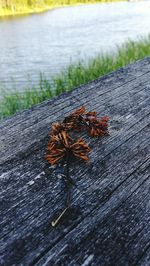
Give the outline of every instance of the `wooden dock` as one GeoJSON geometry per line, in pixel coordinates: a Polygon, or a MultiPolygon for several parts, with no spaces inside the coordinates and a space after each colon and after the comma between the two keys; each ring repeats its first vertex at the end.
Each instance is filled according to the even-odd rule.
{"type": "Polygon", "coordinates": [[[0,198],[1,202],[0,207],[0,265],[8,266],[19,265],[35,265],[42,266],[50,265],[71,266],[76,265],[111,266],[141,265],[146,266],[150,265],[150,138],[150,57],[129,65],[105,76],[73,90],[52,100],[44,102],[30,109],[17,114],[6,120],[0,124],[0,198]],[[86,164],[75,164],[71,171],[71,175],[76,185],[73,189],[73,197],[71,209],[57,227],[51,227],[51,221],[63,207],[65,198],[63,185],[55,170],[48,166],[44,158],[51,123],[59,120],[83,104],[88,111],[96,110],[100,116],[106,115],[110,117],[110,136],[100,139],[94,139],[90,140],[92,151],[90,155],[90,161],[86,164]]]}

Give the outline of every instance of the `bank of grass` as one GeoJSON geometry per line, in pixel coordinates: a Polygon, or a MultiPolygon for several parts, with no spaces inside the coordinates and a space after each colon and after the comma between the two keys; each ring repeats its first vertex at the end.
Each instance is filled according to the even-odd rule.
{"type": "Polygon", "coordinates": [[[91,4],[98,3],[111,2],[126,1],[124,0],[43,0],[39,1],[35,0],[14,0],[8,1],[0,0],[0,18],[2,18],[12,16],[24,15],[28,14],[44,12],[45,11],[55,8],[63,7],[71,5],[91,4]]]}
{"type": "Polygon", "coordinates": [[[146,38],[140,38],[138,42],[133,41],[129,41],[124,44],[118,48],[116,54],[109,54],[99,55],[89,60],[88,63],[81,62],[74,64],[69,65],[67,69],[59,74],[55,76],[51,82],[49,81],[41,74],[40,77],[39,85],[25,90],[24,93],[22,93],[15,91],[8,93],[5,89],[3,92],[3,96],[0,102],[0,118],[2,119],[22,110],[28,108],[45,100],[50,99],[54,97],[59,95],[64,92],[70,91],[74,88],[80,85],[88,82],[106,74],[130,63],[143,58],[150,55],[150,35],[146,38]]]}

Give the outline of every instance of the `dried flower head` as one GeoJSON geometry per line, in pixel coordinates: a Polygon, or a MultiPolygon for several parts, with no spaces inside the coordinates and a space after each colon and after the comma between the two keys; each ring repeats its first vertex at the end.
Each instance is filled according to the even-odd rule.
{"type": "Polygon", "coordinates": [[[69,115],[70,116],[65,117],[65,119],[63,121],[64,124],[66,129],[72,129],[78,131],[80,131],[83,126],[83,116],[85,112],[85,109],[82,105],[81,107],[69,115]]]}
{"type": "Polygon", "coordinates": [[[55,123],[52,125],[52,129],[50,133],[50,140],[48,144],[47,151],[46,159],[50,164],[54,165],[60,162],[65,162],[66,173],[64,178],[67,188],[67,198],[66,202],[65,207],[61,213],[56,219],[52,221],[52,226],[56,226],[65,214],[70,206],[71,202],[71,190],[70,190],[72,183],[73,185],[72,179],[69,174],[69,166],[71,159],[76,158],[86,161],[89,159],[88,156],[90,149],[86,142],[81,138],[80,138],[75,141],[67,132],[71,130],[79,131],[82,129],[86,129],[89,133],[90,136],[95,137],[101,136],[108,135],[108,122],[109,118],[107,117],[97,118],[97,112],[87,112],[83,106],[78,109],[65,118],[62,123],[55,123]]]}
{"type": "Polygon", "coordinates": [[[105,135],[109,135],[108,128],[108,124],[109,118],[107,117],[97,118],[93,116],[91,118],[91,116],[86,119],[86,120],[88,123],[88,127],[89,135],[92,137],[100,137],[105,135]]]}
{"type": "Polygon", "coordinates": [[[72,129],[78,131],[80,131],[86,129],[88,130],[90,136],[95,137],[101,136],[108,135],[108,124],[109,118],[107,117],[97,118],[97,112],[93,111],[94,112],[86,112],[85,108],[83,107],[81,107],[67,117],[65,118],[63,122],[66,129],[72,129]]]}
{"type": "Polygon", "coordinates": [[[62,124],[58,122],[54,123],[52,125],[51,133],[50,131],[50,136],[53,135],[57,135],[62,131],[65,129],[63,124],[62,124]]]}
{"type": "Polygon", "coordinates": [[[48,143],[47,152],[46,158],[49,163],[53,165],[56,164],[61,161],[68,161],[66,160],[73,158],[71,157],[76,157],[85,161],[89,160],[88,159],[87,153],[90,152],[90,149],[84,140],[81,138],[76,141],[73,141],[73,140],[66,131],[62,130],[58,135],[52,135],[51,138],[50,142],[48,143]]]}

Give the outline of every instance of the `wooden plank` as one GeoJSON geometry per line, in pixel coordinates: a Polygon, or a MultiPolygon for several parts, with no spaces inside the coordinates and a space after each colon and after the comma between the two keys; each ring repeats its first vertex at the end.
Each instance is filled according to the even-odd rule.
{"type": "MultiPolygon", "coordinates": [[[[11,191],[13,190],[12,184],[11,183],[9,184],[10,180],[8,179],[8,182],[6,183],[6,180],[3,181],[5,182],[5,186],[4,186],[4,195],[6,190],[6,189],[10,188],[11,189],[11,191]]],[[[15,186],[14,186],[14,191],[16,189],[16,186],[18,185],[19,182],[20,182],[20,179],[18,178],[18,182],[15,182],[15,184],[14,184],[15,186]]],[[[16,172],[15,172],[15,175],[16,175],[16,172]]],[[[16,201],[18,200],[16,199],[16,201]]],[[[29,172],[31,174],[32,172],[31,173],[29,172]]],[[[36,172],[35,175],[36,175],[36,172]]],[[[25,188],[22,188],[25,189],[25,188]]],[[[8,193],[8,190],[7,190],[8,193]]],[[[118,141],[118,140],[117,140],[118,141]]],[[[15,171],[16,171],[16,170],[15,171]]],[[[12,174],[12,173],[11,173],[12,174]]],[[[2,195],[2,194],[1,194],[2,195]]]]}
{"type": "Polygon", "coordinates": [[[150,245],[149,245],[146,250],[145,250],[141,256],[141,257],[138,262],[137,264],[138,266],[142,266],[149,265],[150,259],[150,245]]]}
{"type": "Polygon", "coordinates": [[[96,210],[94,214],[93,211],[86,219],[73,230],[44,256],[36,265],[52,265],[55,260],[56,265],[70,265],[72,258],[81,266],[89,256],[93,255],[94,265],[136,265],[138,258],[144,250],[143,251],[143,246],[150,241],[149,231],[150,221],[147,224],[146,215],[148,216],[150,199],[149,194],[150,190],[149,185],[150,178],[147,178],[145,182],[136,189],[132,187],[131,196],[126,198],[127,192],[124,199],[119,202],[122,190],[119,195],[114,195],[115,199],[111,200],[111,206],[109,201],[109,207],[103,207],[96,210]],[[114,209],[114,202],[119,205],[113,213],[112,205],[114,209]],[[139,199],[141,204],[139,207],[139,199]],[[144,214],[145,220],[142,218],[144,214]],[[88,228],[90,224],[90,231],[88,228]],[[140,244],[142,244],[142,249],[140,244]]]}
{"type": "Polygon", "coordinates": [[[92,263],[89,265],[108,265],[115,255],[117,265],[122,265],[126,259],[129,263],[132,258],[131,253],[122,255],[124,250],[135,251],[133,258],[133,263],[141,263],[149,247],[150,235],[147,228],[149,221],[147,208],[150,196],[143,191],[148,191],[149,173],[149,96],[148,92],[150,87],[150,59],[148,58],[90,83],[82,87],[51,101],[47,101],[40,105],[16,115],[2,123],[0,127],[0,147],[4,149],[0,150],[1,214],[0,224],[3,229],[0,234],[1,265],[8,265],[19,264],[28,265],[37,263],[39,265],[52,265],[56,262],[61,265],[80,265],[86,263],[92,263]],[[63,206],[65,198],[64,189],[54,169],[48,167],[44,159],[45,148],[47,141],[47,135],[51,124],[55,119],[59,119],[80,105],[81,101],[89,110],[96,109],[102,115],[109,115],[111,119],[111,135],[103,140],[91,140],[86,136],[84,136],[93,149],[88,165],[78,164],[71,168],[71,174],[75,179],[76,185],[73,196],[72,211],[56,230],[50,226],[50,222],[63,206]],[[126,231],[128,236],[122,242],[126,247],[118,246],[113,251],[112,247],[114,236],[118,229],[117,218],[122,226],[116,239],[120,239],[126,231]],[[134,229],[138,232],[134,241],[133,236],[127,233],[132,231],[132,225],[129,218],[134,210],[143,227],[138,226],[137,219],[133,219],[134,229]],[[93,246],[102,236],[103,241],[100,251],[90,252],[90,239],[93,246]],[[125,212],[123,220],[123,210],[125,210],[126,202],[131,202],[131,210],[125,212]],[[144,209],[138,208],[138,197],[144,209]],[[110,217],[110,223],[106,218],[110,217]],[[80,102],[76,100],[80,97],[80,102]]]}
{"type": "MultiPolygon", "coordinates": [[[[83,218],[84,212],[86,216],[87,215],[87,211],[91,204],[92,204],[92,208],[93,210],[95,204],[97,204],[96,199],[98,198],[100,203],[101,201],[102,203],[108,198],[109,198],[113,192],[113,189],[119,185],[119,181],[122,185],[122,180],[117,180],[121,178],[116,176],[115,175],[114,171],[112,174],[115,178],[112,180],[110,180],[111,176],[106,179],[106,182],[111,181],[113,181],[112,182],[116,180],[116,184],[112,188],[109,186],[105,186],[107,187],[101,185],[101,190],[97,189],[98,187],[98,183],[94,184],[93,188],[90,188],[86,191],[84,187],[82,193],[83,191],[85,193],[84,198],[81,192],[78,196],[78,201],[80,205],[80,216],[75,218],[83,218]],[[88,194],[88,198],[85,206],[84,202],[87,196],[88,194]]],[[[25,227],[21,227],[21,230],[18,230],[18,233],[21,233],[22,236],[30,233],[31,233],[31,238],[33,237],[32,234],[36,237],[39,232],[40,231],[44,233],[44,229],[45,225],[44,226],[41,224],[41,227],[36,234],[33,229],[35,228],[35,225],[32,226],[33,218],[33,216],[36,222],[36,216],[35,218],[34,213],[32,218],[30,217],[28,222],[29,222],[28,228],[26,229],[24,228],[28,226],[27,225],[26,223],[25,227]]],[[[56,241],[56,233],[58,233],[57,237],[60,236],[60,231],[59,233],[55,231],[56,232],[49,232],[49,234],[54,233],[55,233],[55,239],[52,238],[54,237],[54,236],[49,238],[49,241],[45,237],[38,236],[40,242],[42,239],[42,248],[45,240],[49,242],[46,244],[50,244],[54,240],[56,241]]],[[[52,211],[53,210],[49,210],[49,206],[50,202],[47,207],[42,212],[46,212],[44,217],[38,217],[41,219],[41,223],[43,222],[43,219],[49,219],[48,217],[46,218],[46,214],[50,215],[52,211]],[[48,210],[50,213],[48,213],[47,214],[48,210]]],[[[139,174],[138,179],[136,176],[132,182],[134,181],[135,185],[139,185],[137,181],[142,182],[141,179],[142,178],[139,174]]],[[[74,217],[73,216],[69,223],[70,226],[74,225],[73,221],[74,217]]],[[[67,229],[68,225],[67,227],[68,222],[63,226],[67,229]]],[[[102,176],[102,180],[99,181],[99,185],[101,183],[104,177],[105,176],[102,176]]],[[[116,194],[117,199],[119,197],[120,199],[120,194],[116,194]]],[[[31,248],[33,248],[33,243],[31,243],[31,248]]],[[[13,238],[13,233],[11,237],[11,235],[8,236],[13,238]]],[[[133,164],[133,160],[132,159],[131,164],[132,165],[133,164]]],[[[119,176],[123,173],[119,172],[119,176]]],[[[39,210],[39,214],[40,214],[42,210],[39,210]]],[[[132,173],[128,172],[128,175],[132,173]]],[[[78,206],[78,203],[74,204],[78,206]]],[[[29,260],[29,257],[25,258],[29,260]]],[[[131,182],[130,186],[133,185],[131,182]]],[[[78,221],[75,219],[75,223],[76,222],[78,221]]],[[[137,165],[138,163],[140,161],[137,161],[137,165]]],[[[41,248],[39,246],[40,250],[41,252],[41,248]]],[[[31,253],[32,258],[33,260],[33,257],[31,253]]],[[[122,192],[122,188],[121,186],[121,190],[122,192]]],[[[125,190],[125,194],[126,196],[126,192],[125,190]]],[[[126,186],[125,183],[124,186],[126,186]]],[[[76,194],[75,197],[77,197],[76,194]]],[[[77,215],[79,215],[78,212],[77,215]]],[[[123,169],[126,170],[128,169],[123,169]]],[[[54,207],[56,206],[51,206],[54,207]]],[[[29,242],[28,245],[29,247],[29,242]]]]}
{"type": "MultiPolygon", "coordinates": [[[[90,104],[90,108],[95,108],[95,100],[92,100],[90,96],[91,101],[86,103],[87,99],[87,94],[82,101],[78,102],[77,99],[80,98],[80,92],[78,97],[76,90],[72,92],[64,100],[64,96],[53,102],[53,101],[46,102],[41,111],[40,105],[39,110],[35,110],[35,114],[31,108],[30,113],[27,110],[26,120],[21,122],[17,121],[18,116],[14,118],[11,122],[13,129],[9,134],[9,127],[2,126],[0,138],[0,145],[3,149],[3,154],[4,158],[1,155],[0,162],[0,166],[5,159],[12,156],[14,157],[20,151],[28,150],[38,142],[43,140],[44,136],[48,133],[50,123],[61,118],[72,110],[81,105],[82,102],[87,108],[90,104]],[[3,148],[3,136],[8,135],[6,146],[3,148]],[[11,151],[13,151],[13,154],[10,154],[9,148],[11,145],[11,151]],[[15,147],[12,150],[12,145],[15,147]],[[23,145],[19,145],[20,142],[23,145]],[[63,104],[61,103],[63,99],[63,104]]],[[[103,85],[103,79],[99,81],[97,87],[98,92],[102,90],[109,90],[109,96],[108,103],[112,97],[116,95],[115,93],[113,94],[112,92],[116,86],[118,75],[116,76],[114,75],[110,83],[105,82],[103,85]],[[108,88],[106,87],[105,83],[107,84],[108,88]]],[[[136,83],[135,78],[132,78],[132,82],[127,82],[131,85],[127,86],[129,93],[133,89],[132,86],[136,87],[136,83]]],[[[103,115],[104,109],[106,109],[106,104],[105,102],[102,110],[100,103],[97,108],[99,112],[103,115]]],[[[143,74],[147,74],[147,67],[146,70],[141,73],[142,71],[139,71],[142,77],[137,84],[139,84],[143,78],[143,74]]],[[[123,79],[121,86],[127,83],[123,79]]],[[[125,78],[129,71],[127,67],[126,75],[124,72],[125,78]]],[[[97,97],[98,99],[101,98],[101,91],[99,96],[98,94],[97,97]]],[[[95,84],[95,82],[91,84],[91,89],[95,84]]],[[[85,86],[82,90],[86,91],[85,86]]],[[[149,76],[147,76],[147,80],[149,80],[149,76]]],[[[148,86],[147,90],[150,88],[148,86]]],[[[22,115],[25,113],[23,111],[22,115]]],[[[141,67],[143,67],[143,63],[141,67]]],[[[119,85],[120,88],[120,82],[119,85]]]]}

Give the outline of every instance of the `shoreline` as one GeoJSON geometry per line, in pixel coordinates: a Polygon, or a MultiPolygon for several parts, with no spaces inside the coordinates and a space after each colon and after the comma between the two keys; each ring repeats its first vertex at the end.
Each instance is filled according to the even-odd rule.
{"type": "Polygon", "coordinates": [[[38,7],[28,8],[28,7],[22,10],[18,10],[20,9],[14,11],[9,9],[1,8],[0,9],[0,19],[11,18],[12,16],[12,18],[21,16],[25,16],[30,15],[43,13],[57,8],[61,8],[85,5],[97,4],[119,2],[125,2],[128,0],[100,0],[98,3],[97,1],[93,2],[73,3],[69,4],[55,5],[47,5],[42,7],[38,7]]]}
{"type": "Polygon", "coordinates": [[[2,98],[0,101],[0,121],[18,112],[29,108],[36,104],[40,103],[48,99],[51,99],[65,92],[71,91],[73,89],[87,83],[122,67],[128,64],[136,61],[142,59],[147,56],[150,56],[150,34],[146,37],[142,37],[137,41],[129,41],[118,47],[116,54],[98,54],[93,58],[89,59],[88,64],[84,64],[84,62],[80,62],[73,64],[69,65],[66,69],[55,76],[51,82],[45,77],[44,73],[39,75],[39,82],[36,86],[32,86],[25,89],[23,93],[16,90],[17,88],[10,92],[6,88],[2,90],[2,98]]]}

